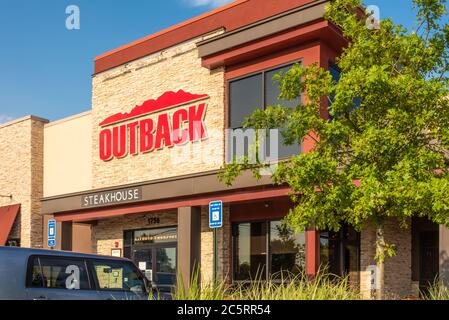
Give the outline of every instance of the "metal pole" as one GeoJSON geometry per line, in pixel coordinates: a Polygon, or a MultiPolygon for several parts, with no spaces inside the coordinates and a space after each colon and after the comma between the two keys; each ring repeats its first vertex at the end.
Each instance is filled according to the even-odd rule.
{"type": "Polygon", "coordinates": [[[218,279],[218,243],[217,228],[214,228],[213,230],[214,242],[214,274],[213,279],[214,277],[214,283],[216,283],[218,279]]]}

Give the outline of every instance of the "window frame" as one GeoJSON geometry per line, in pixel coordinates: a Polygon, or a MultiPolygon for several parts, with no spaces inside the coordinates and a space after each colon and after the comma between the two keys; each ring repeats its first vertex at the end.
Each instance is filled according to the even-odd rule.
{"type": "Polygon", "coordinates": [[[25,289],[34,289],[57,290],[64,290],[77,292],[78,291],[96,291],[96,286],[93,285],[93,280],[91,275],[91,271],[88,264],[88,259],[84,258],[70,257],[65,256],[45,255],[31,255],[28,257],[25,281],[25,289]],[[45,287],[43,280],[44,279],[43,274],[43,270],[41,260],[41,258],[57,260],[75,261],[79,262],[83,262],[84,266],[86,270],[89,287],[89,289],[70,290],[68,289],[49,287],[45,287]],[[42,280],[42,287],[35,287],[31,286],[32,272],[33,265],[34,259],[37,259],[39,266],[39,272],[41,276],[42,280]]]}

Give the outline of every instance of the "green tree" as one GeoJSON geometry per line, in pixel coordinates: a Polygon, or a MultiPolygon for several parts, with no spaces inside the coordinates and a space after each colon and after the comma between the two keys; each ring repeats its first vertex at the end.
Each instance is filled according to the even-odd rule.
{"type": "MultiPolygon", "coordinates": [[[[342,73],[339,81],[333,80],[330,73],[315,64],[305,67],[297,65],[285,74],[277,76],[281,91],[280,99],[292,100],[303,94],[307,97],[295,110],[278,105],[257,111],[246,120],[245,127],[258,130],[266,128],[281,128],[285,144],[291,145],[306,138],[315,140],[315,147],[311,152],[300,154],[278,164],[272,176],[275,184],[288,184],[292,189],[291,197],[295,205],[285,219],[299,231],[314,225],[318,230],[327,229],[337,231],[346,223],[360,230],[369,223],[374,223],[376,230],[376,259],[381,287],[376,293],[378,299],[384,298],[384,257],[394,255],[394,243],[387,243],[384,237],[384,224],[387,219],[393,219],[402,227],[407,227],[412,216],[425,217],[436,223],[449,226],[449,98],[448,83],[449,57],[449,25],[443,20],[447,18],[445,0],[414,0],[418,24],[416,30],[410,31],[388,19],[382,20],[377,29],[366,26],[367,13],[363,13],[361,0],[334,0],[327,8],[326,18],[339,27],[350,43],[336,62],[342,73]],[[329,106],[331,121],[320,117],[320,108],[329,106]]],[[[252,165],[246,157],[225,166],[219,178],[229,185],[245,170],[252,170],[255,177],[260,177],[260,169],[268,165],[259,159],[252,165]]]]}

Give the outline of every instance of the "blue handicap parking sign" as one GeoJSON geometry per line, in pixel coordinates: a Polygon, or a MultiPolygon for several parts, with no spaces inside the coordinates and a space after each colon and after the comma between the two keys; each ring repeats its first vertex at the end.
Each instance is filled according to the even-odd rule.
{"type": "Polygon", "coordinates": [[[55,247],[56,245],[56,221],[52,219],[48,221],[47,234],[47,246],[50,247],[55,247]]]}
{"type": "Polygon", "coordinates": [[[222,218],[223,214],[222,210],[223,204],[222,206],[222,201],[214,201],[209,203],[209,224],[210,228],[221,228],[223,225],[223,220],[222,218]]]}

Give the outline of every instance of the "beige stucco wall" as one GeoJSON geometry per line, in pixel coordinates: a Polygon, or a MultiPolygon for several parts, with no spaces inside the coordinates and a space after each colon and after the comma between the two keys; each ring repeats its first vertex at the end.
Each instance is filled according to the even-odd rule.
{"type": "MultiPolygon", "coordinates": [[[[92,153],[93,157],[93,188],[116,186],[131,183],[201,172],[220,168],[223,163],[224,141],[224,69],[218,69],[212,71],[202,67],[197,48],[196,43],[206,37],[202,37],[179,45],[94,76],[93,83],[92,117],[93,125],[92,131],[93,137],[92,153]],[[181,147],[166,148],[149,153],[136,155],[104,162],[99,158],[99,123],[109,116],[118,113],[129,112],[137,105],[141,105],[144,101],[157,98],[167,91],[177,91],[182,90],[195,94],[206,94],[210,95],[205,118],[205,122],[208,138],[202,142],[189,143],[181,147]]],[[[171,114],[182,107],[169,110],[171,114]]],[[[159,115],[155,113],[151,118],[155,118],[159,115]]]]}
{"type": "Polygon", "coordinates": [[[47,124],[44,129],[44,197],[66,194],[88,190],[92,188],[92,121],[90,112],[87,112],[65,119],[47,124]]]}
{"type": "Polygon", "coordinates": [[[0,125],[0,195],[12,195],[12,199],[5,197],[0,197],[0,206],[15,204],[20,203],[21,207],[20,213],[14,224],[12,232],[10,234],[10,238],[20,238],[22,247],[42,247],[42,226],[41,205],[40,200],[43,194],[43,135],[44,125],[47,120],[29,116],[0,125]]]}

